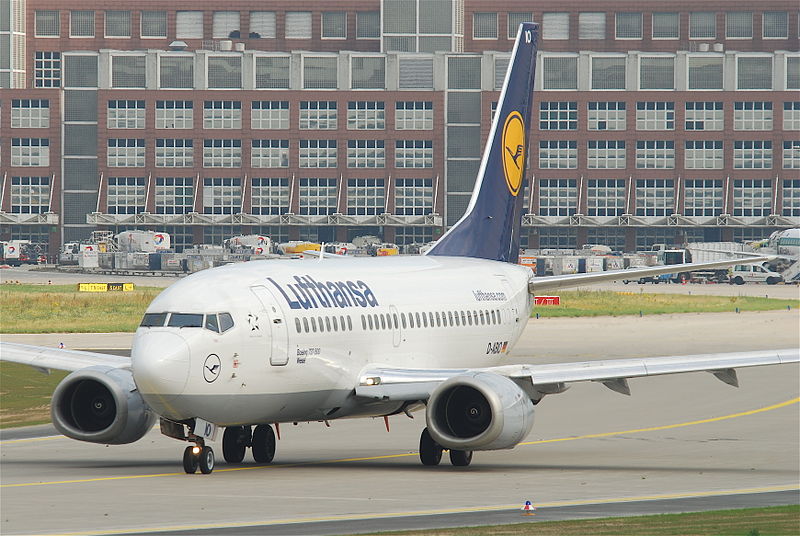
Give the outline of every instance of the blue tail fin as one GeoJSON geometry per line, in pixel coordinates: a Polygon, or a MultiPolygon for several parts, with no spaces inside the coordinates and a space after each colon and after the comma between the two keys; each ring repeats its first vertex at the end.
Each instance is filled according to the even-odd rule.
{"type": "Polygon", "coordinates": [[[539,26],[534,23],[522,23],[519,29],[501,94],[470,203],[464,215],[426,254],[430,255],[474,257],[509,262],[518,262],[523,202],[523,183],[528,157],[531,108],[533,103],[533,87],[539,26]]]}

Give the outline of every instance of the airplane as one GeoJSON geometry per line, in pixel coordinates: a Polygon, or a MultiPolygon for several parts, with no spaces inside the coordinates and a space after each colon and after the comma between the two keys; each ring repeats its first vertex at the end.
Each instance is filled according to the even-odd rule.
{"type": "MultiPolygon", "coordinates": [[[[216,457],[210,444],[222,429],[223,458],[229,463],[242,463],[248,448],[257,463],[270,463],[274,457],[281,423],[387,416],[424,410],[426,425],[419,438],[419,457],[424,466],[438,465],[447,450],[452,466],[469,466],[475,451],[514,448],[532,429],[534,407],[544,396],[564,392],[572,382],[596,381],[619,393],[630,394],[628,378],[706,370],[727,384],[738,385],[735,368],[800,362],[798,349],[553,364],[508,365],[503,362],[523,331],[539,293],[632,276],[631,270],[539,277],[518,263],[524,176],[528,159],[538,25],[524,22],[519,30],[469,207],[464,216],[423,255],[334,259],[324,255],[314,260],[271,260],[234,264],[198,272],[171,285],[151,302],[134,336],[130,357],[0,342],[1,358],[40,368],[73,371],[55,388],[50,409],[57,431],[73,439],[102,444],[129,444],[142,438],[158,420],[162,434],[188,443],[182,456],[185,473],[212,473],[216,457]]],[[[743,259],[636,269],[636,277],[764,261],[764,256],[743,259]]]]}

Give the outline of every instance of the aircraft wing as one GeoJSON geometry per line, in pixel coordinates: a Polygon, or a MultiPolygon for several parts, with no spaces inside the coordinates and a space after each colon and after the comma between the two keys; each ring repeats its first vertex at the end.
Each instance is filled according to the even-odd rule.
{"type": "Polygon", "coordinates": [[[50,369],[73,371],[87,367],[99,365],[117,368],[126,368],[131,366],[131,359],[127,357],[98,353],[37,346],[23,344],[2,342],[0,346],[0,360],[25,364],[46,372],[50,369]]]}
{"type": "Polygon", "coordinates": [[[757,263],[767,261],[773,258],[768,256],[756,256],[744,258],[730,259],[704,263],[689,263],[670,265],[627,269],[602,272],[598,272],[536,277],[531,278],[528,284],[530,293],[534,295],[559,289],[583,286],[601,282],[625,279],[635,279],[669,273],[676,273],[703,270],[723,269],[736,265],[757,263]]]}
{"type": "Polygon", "coordinates": [[[534,400],[544,395],[564,392],[572,382],[593,381],[602,383],[607,387],[617,392],[630,395],[627,379],[648,376],[706,371],[729,385],[738,386],[735,368],[794,363],[800,362],[800,349],[781,349],[731,353],[620,359],[612,360],[533,365],[513,365],[475,369],[412,369],[376,368],[363,371],[355,391],[358,397],[395,401],[425,401],[439,384],[451,377],[468,372],[482,371],[495,373],[511,378],[534,400]]]}

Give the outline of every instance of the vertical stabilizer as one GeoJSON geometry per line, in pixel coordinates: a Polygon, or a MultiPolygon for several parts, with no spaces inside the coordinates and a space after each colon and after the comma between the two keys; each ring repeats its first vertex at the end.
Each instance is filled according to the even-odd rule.
{"type": "Polygon", "coordinates": [[[470,203],[464,215],[426,254],[430,255],[475,257],[508,262],[518,261],[523,203],[523,182],[528,161],[530,125],[539,25],[534,23],[522,23],[519,29],[504,83],[470,203]]]}

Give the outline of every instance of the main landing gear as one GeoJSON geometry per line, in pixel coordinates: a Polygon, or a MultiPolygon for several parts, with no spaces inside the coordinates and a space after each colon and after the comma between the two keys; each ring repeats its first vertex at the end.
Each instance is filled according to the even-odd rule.
{"type": "MultiPolygon", "coordinates": [[[[420,459],[423,465],[430,466],[435,466],[440,464],[444,448],[435,442],[431,436],[427,428],[421,432],[419,451],[420,459]]],[[[469,466],[472,460],[473,451],[468,451],[456,450],[450,449],[449,452],[450,461],[453,466],[469,466]]]]}
{"type": "Polygon", "coordinates": [[[257,425],[253,431],[250,426],[235,426],[226,428],[223,435],[223,455],[226,462],[231,463],[241,463],[249,446],[252,450],[253,458],[258,463],[270,463],[274,457],[276,446],[275,435],[270,425],[257,425]]]}

